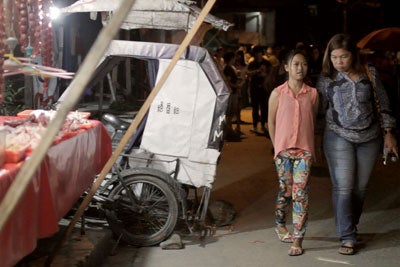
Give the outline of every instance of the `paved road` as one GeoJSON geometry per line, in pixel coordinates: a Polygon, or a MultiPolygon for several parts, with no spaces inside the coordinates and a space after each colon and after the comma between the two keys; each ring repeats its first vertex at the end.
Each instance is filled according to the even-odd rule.
{"type": "MultiPolygon", "coordinates": [[[[136,248],[120,244],[115,250],[116,255],[108,257],[103,266],[108,267],[216,267],[227,266],[231,267],[300,266],[372,266],[389,267],[400,266],[400,163],[385,168],[381,163],[377,163],[373,173],[364,211],[359,227],[362,239],[359,252],[351,257],[337,254],[339,244],[335,234],[332,214],[330,184],[329,178],[324,167],[318,167],[314,170],[311,182],[310,215],[307,234],[303,244],[306,254],[296,257],[287,256],[289,245],[279,242],[275,236],[273,219],[274,201],[277,189],[276,176],[272,159],[270,141],[264,137],[254,135],[250,131],[250,125],[242,125],[242,130],[245,134],[242,142],[226,142],[224,146],[212,195],[213,200],[221,199],[231,202],[238,212],[234,225],[217,228],[216,235],[206,238],[203,243],[196,237],[183,236],[184,248],[179,250],[163,250],[159,247],[150,247],[136,248]]],[[[250,110],[243,110],[243,120],[251,121],[250,110]]]]}

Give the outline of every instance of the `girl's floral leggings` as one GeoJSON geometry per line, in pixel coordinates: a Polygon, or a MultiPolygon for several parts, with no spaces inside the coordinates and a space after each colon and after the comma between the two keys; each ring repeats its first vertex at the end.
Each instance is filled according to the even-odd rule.
{"type": "Polygon", "coordinates": [[[312,156],[310,152],[296,148],[292,148],[280,152],[275,159],[275,163],[279,181],[279,190],[276,201],[275,220],[276,225],[282,226],[286,226],[286,219],[290,203],[293,202],[292,216],[293,220],[294,236],[296,238],[302,238],[306,231],[308,215],[308,208],[309,204],[308,200],[309,192],[309,180],[312,161],[312,156]]]}

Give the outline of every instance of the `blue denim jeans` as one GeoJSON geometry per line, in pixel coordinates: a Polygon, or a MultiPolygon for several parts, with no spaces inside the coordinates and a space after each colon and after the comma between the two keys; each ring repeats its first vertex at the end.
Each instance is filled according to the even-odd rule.
{"type": "Polygon", "coordinates": [[[324,136],[324,151],[328,163],[332,185],[332,196],[335,219],[336,229],[339,235],[341,242],[356,242],[357,227],[362,211],[369,179],[381,146],[380,137],[364,143],[353,143],[341,137],[331,130],[326,130],[324,136]]]}

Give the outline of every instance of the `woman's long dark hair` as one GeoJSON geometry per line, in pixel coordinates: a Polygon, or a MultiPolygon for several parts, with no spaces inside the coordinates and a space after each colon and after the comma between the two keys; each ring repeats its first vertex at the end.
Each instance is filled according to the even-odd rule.
{"type": "Polygon", "coordinates": [[[352,57],[352,63],[351,67],[353,71],[360,74],[364,72],[363,64],[362,64],[358,48],[357,48],[356,44],[352,39],[350,35],[341,33],[333,36],[328,43],[323,56],[322,68],[321,75],[333,78],[337,75],[337,70],[333,66],[331,59],[331,52],[336,49],[342,49],[346,50],[350,52],[352,57]]]}

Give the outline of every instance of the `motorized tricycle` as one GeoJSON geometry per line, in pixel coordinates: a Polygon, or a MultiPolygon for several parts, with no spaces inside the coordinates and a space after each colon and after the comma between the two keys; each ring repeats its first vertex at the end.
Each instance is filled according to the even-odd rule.
{"type": "MultiPolygon", "coordinates": [[[[208,227],[205,223],[210,195],[223,143],[225,116],[230,92],[212,57],[205,48],[189,46],[154,99],[145,117],[136,130],[101,187],[93,198],[101,203],[108,223],[114,234],[120,239],[130,244],[140,246],[149,246],[157,244],[168,238],[173,232],[179,220],[185,221],[190,231],[203,231],[208,227]]],[[[110,72],[121,66],[135,66],[146,74],[141,78],[147,81],[151,90],[164,72],[179,46],[172,44],[125,41],[115,40],[111,43],[88,86],[89,91],[93,92],[98,84],[97,91],[104,92],[104,79],[110,80],[110,72]]],[[[111,132],[115,145],[129,125],[118,116],[103,113],[102,120],[111,132]]],[[[111,94],[115,99],[116,92],[109,81],[111,94]]],[[[64,101],[61,95],[59,102],[64,101]]]]}

